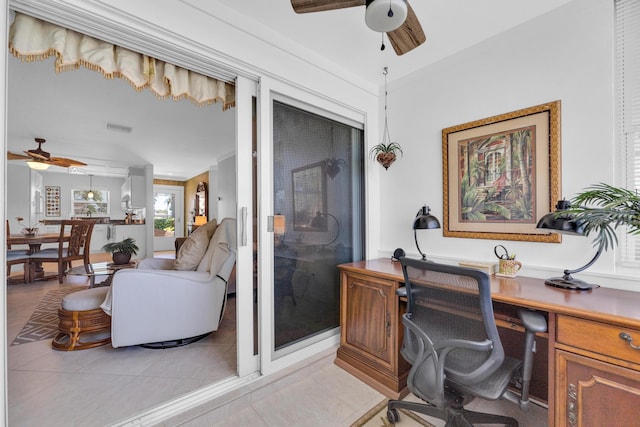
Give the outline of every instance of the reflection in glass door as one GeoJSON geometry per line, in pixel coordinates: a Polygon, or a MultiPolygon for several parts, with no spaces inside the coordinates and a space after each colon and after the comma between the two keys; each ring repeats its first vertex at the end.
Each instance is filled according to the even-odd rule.
{"type": "Polygon", "coordinates": [[[154,251],[163,251],[174,250],[175,246],[175,238],[184,236],[183,228],[183,191],[182,187],[174,186],[164,186],[154,185],[154,251]]]}
{"type": "Polygon", "coordinates": [[[363,132],[356,124],[350,125],[279,102],[274,102],[273,172],[274,176],[274,281],[273,285],[274,349],[284,354],[295,344],[305,340],[303,346],[312,342],[322,334],[339,326],[339,264],[362,259],[364,251],[363,152],[363,132]]]}

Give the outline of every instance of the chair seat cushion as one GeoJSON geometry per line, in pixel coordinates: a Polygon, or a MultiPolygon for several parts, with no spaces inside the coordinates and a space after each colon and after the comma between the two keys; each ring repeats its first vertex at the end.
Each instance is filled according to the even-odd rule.
{"type": "Polygon", "coordinates": [[[174,270],[185,271],[191,271],[196,269],[204,255],[210,242],[211,237],[214,233],[217,226],[216,220],[215,219],[199,227],[191,234],[180,248],[177,255],[174,266],[174,270]]]}
{"type": "Polygon", "coordinates": [[[62,309],[69,311],[82,311],[98,309],[104,300],[110,287],[99,287],[72,293],[64,297],[62,303],[62,309]]]}
{"type": "Polygon", "coordinates": [[[21,259],[25,259],[25,260],[29,258],[29,255],[27,250],[7,250],[6,253],[6,260],[9,261],[13,261],[21,259]]]}

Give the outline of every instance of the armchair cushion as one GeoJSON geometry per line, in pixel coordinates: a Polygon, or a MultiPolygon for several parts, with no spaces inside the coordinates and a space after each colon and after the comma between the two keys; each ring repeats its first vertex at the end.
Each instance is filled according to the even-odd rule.
{"type": "Polygon", "coordinates": [[[210,242],[210,240],[216,230],[217,224],[215,219],[198,228],[191,234],[180,248],[177,255],[174,265],[174,269],[180,271],[189,271],[196,270],[206,252],[210,242]]]}

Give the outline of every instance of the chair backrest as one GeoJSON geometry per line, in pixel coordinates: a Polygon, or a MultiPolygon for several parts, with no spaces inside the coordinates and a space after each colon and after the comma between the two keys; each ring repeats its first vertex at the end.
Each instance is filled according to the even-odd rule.
{"type": "Polygon", "coordinates": [[[90,250],[90,242],[95,221],[89,220],[61,220],[59,247],[59,257],[72,258],[88,257],[90,250]]]}
{"type": "Polygon", "coordinates": [[[409,322],[428,338],[422,340],[418,334],[406,328],[402,351],[403,356],[412,364],[421,363],[425,364],[419,380],[420,384],[413,384],[424,393],[435,395],[427,396],[428,400],[438,400],[438,396],[442,396],[443,390],[434,390],[444,385],[444,378],[438,378],[438,359],[446,358],[444,365],[444,372],[446,379],[461,384],[475,384],[487,378],[500,367],[504,359],[504,352],[494,319],[489,278],[486,273],[476,270],[403,257],[401,259],[408,301],[408,308],[403,321],[406,326],[409,322]]]}

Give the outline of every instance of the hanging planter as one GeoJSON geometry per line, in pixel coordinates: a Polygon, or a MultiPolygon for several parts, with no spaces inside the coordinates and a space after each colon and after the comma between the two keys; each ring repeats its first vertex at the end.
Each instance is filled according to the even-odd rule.
{"type": "Polygon", "coordinates": [[[378,144],[371,149],[371,153],[374,158],[386,169],[396,160],[398,153],[403,154],[401,147],[398,143],[392,142],[387,144],[383,143],[378,144]]]}
{"type": "Polygon", "coordinates": [[[396,160],[398,153],[402,156],[403,152],[401,146],[396,142],[391,142],[391,139],[388,126],[387,111],[387,78],[388,68],[384,67],[383,73],[385,77],[385,97],[384,126],[383,141],[380,143],[372,147],[370,151],[371,155],[387,170],[392,163],[396,160]]]}

